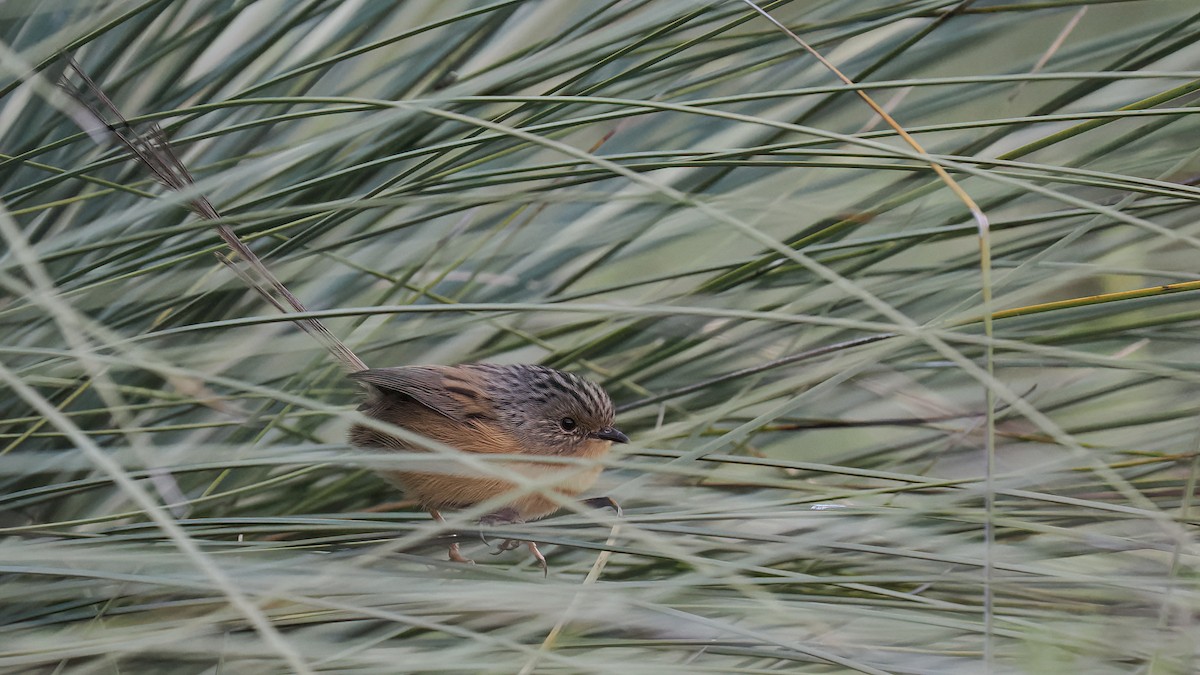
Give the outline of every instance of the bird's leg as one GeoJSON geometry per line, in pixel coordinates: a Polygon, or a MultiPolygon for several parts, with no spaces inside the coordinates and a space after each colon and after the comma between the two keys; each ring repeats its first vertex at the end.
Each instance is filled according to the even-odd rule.
{"type": "Polygon", "coordinates": [[[591,508],[610,508],[614,510],[617,516],[622,516],[622,510],[618,503],[612,497],[605,496],[580,500],[580,503],[591,508]]]}
{"type": "MultiPolygon", "coordinates": [[[[448,553],[449,560],[456,562],[470,564],[474,564],[474,561],[462,555],[459,548],[459,544],[456,541],[449,544],[448,553]]],[[[428,509],[432,518],[440,523],[445,523],[445,520],[438,510],[434,509],[428,509]]]]}

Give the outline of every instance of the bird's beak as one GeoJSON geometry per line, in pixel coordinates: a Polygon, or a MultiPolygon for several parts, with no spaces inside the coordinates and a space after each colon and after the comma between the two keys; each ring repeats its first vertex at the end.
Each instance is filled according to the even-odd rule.
{"type": "Polygon", "coordinates": [[[629,438],[621,431],[613,427],[605,427],[589,435],[593,438],[600,439],[622,444],[629,443],[629,438]]]}

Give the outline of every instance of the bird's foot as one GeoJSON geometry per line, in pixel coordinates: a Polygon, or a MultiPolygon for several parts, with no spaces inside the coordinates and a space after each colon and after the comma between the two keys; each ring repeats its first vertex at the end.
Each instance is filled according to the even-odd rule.
{"type": "MultiPolygon", "coordinates": [[[[516,510],[511,508],[505,508],[483,516],[479,521],[480,525],[487,526],[522,524],[524,521],[516,510]]],[[[535,559],[543,572],[544,576],[548,576],[548,565],[544,556],[540,551],[535,543],[528,540],[525,544],[535,559]]],[[[493,555],[518,548],[524,542],[516,539],[505,539],[498,544],[495,551],[491,551],[493,555]]],[[[481,530],[480,535],[484,542],[490,544],[481,530]]]]}
{"type": "MultiPolygon", "coordinates": [[[[524,522],[520,517],[519,513],[513,508],[507,507],[480,517],[478,524],[484,527],[493,527],[503,525],[520,524],[524,522]]],[[[482,529],[479,533],[480,538],[486,545],[491,546],[490,542],[486,537],[482,529]]],[[[505,543],[501,543],[501,550],[510,550],[516,547],[504,548],[505,543]]]]}
{"type": "Polygon", "coordinates": [[[482,516],[478,521],[480,525],[489,526],[512,524],[519,524],[524,522],[516,509],[510,507],[506,507],[482,516]]]}

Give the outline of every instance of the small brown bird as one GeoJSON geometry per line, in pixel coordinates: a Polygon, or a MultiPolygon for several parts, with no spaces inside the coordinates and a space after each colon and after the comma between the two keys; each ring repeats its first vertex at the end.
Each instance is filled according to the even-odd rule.
{"type": "MultiPolygon", "coordinates": [[[[367,385],[367,399],[358,409],[370,417],[399,426],[468,453],[595,459],[604,455],[614,443],[628,443],[628,437],[613,426],[615,413],[610,397],[600,386],[571,374],[538,365],[469,364],[454,366],[419,366],[370,369],[352,373],[349,377],[367,385]]],[[[515,483],[465,468],[445,471],[391,471],[384,473],[437,520],[443,520],[439,510],[464,508],[511,493],[511,500],[479,521],[483,524],[521,523],[539,519],[559,509],[559,502],[539,492],[518,493],[515,483]]],[[[575,497],[594,483],[603,468],[515,460],[502,463],[505,468],[534,479],[555,478],[549,489],[565,497],[575,497]]],[[[350,431],[349,440],[355,447],[404,451],[423,451],[420,447],[357,423],[350,431]]],[[[546,560],[532,541],[526,544],[545,572],[546,560]]],[[[448,554],[453,561],[469,562],[454,543],[448,554]]],[[[510,539],[499,546],[505,551],[520,544],[510,539]]],[[[604,498],[590,502],[616,503],[604,498]]]]}

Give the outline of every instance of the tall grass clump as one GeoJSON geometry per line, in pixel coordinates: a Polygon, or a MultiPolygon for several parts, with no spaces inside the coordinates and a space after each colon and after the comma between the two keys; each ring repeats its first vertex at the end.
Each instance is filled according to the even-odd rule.
{"type": "Polygon", "coordinates": [[[735,673],[1193,673],[1199,668],[1200,278],[1200,14],[1190,1],[762,1],[761,8],[862,88],[845,83],[746,1],[640,0],[636,2],[144,0],[0,4],[0,670],[16,673],[242,672],[735,673]],[[611,458],[597,491],[621,501],[625,514],[573,509],[510,532],[540,542],[552,569],[546,579],[520,551],[490,557],[467,511],[438,526],[372,471],[404,460],[353,451],[344,440],[359,394],[322,349],[215,259],[225,244],[186,205],[202,192],[284,283],[370,366],[536,361],[604,383],[634,444],[611,458]],[[195,191],[166,192],[116,149],[79,130],[54,82],[69,52],[137,125],[160,123],[197,180],[195,191]],[[476,566],[445,562],[445,540],[455,531],[476,566]],[[914,142],[865,103],[867,93],[914,142]]]}

